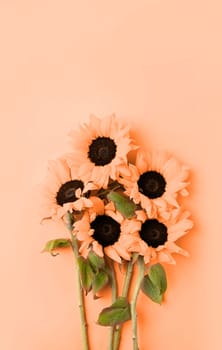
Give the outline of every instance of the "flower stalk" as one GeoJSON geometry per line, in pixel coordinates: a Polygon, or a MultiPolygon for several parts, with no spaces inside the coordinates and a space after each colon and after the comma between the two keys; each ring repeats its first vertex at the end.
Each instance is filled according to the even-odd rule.
{"type": "MultiPolygon", "coordinates": [[[[128,294],[132,277],[133,267],[133,259],[132,259],[128,262],[127,263],[127,268],[124,283],[122,293],[122,297],[128,297],[128,294]]],[[[117,325],[115,329],[114,337],[113,350],[118,350],[119,348],[120,341],[121,337],[121,330],[122,326],[121,325],[117,325]]]]}
{"type": "Polygon", "coordinates": [[[72,218],[71,213],[67,213],[67,218],[68,224],[67,222],[67,227],[71,235],[72,249],[74,253],[75,263],[77,278],[77,283],[78,303],[80,315],[81,325],[82,340],[83,350],[90,350],[89,345],[87,328],[87,324],[85,310],[84,300],[83,289],[81,284],[79,267],[78,262],[78,260],[79,252],[77,239],[73,236],[72,231],[72,218]]]}
{"type": "Polygon", "coordinates": [[[143,257],[139,255],[137,265],[138,263],[138,274],[136,282],[134,289],[134,291],[131,302],[131,307],[132,327],[132,336],[133,346],[133,350],[139,350],[138,340],[137,327],[137,315],[136,308],[137,300],[139,293],[142,281],[144,277],[145,266],[143,257]]]}
{"type": "MultiPolygon", "coordinates": [[[[112,302],[113,304],[116,300],[117,296],[117,283],[116,278],[114,265],[112,261],[111,260],[110,273],[111,282],[112,298],[112,302]]],[[[112,326],[110,329],[109,346],[109,350],[113,350],[114,338],[116,327],[117,326],[112,326]]]]}

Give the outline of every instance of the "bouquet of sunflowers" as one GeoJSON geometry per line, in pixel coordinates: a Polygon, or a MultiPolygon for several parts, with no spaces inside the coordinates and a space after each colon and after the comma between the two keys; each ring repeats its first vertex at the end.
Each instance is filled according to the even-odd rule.
{"type": "Polygon", "coordinates": [[[43,197],[44,219],[61,220],[69,231],[71,237],[65,238],[53,239],[46,243],[44,250],[55,256],[57,251],[67,246],[73,250],[77,275],[77,283],[82,333],[83,350],[90,350],[86,313],[84,301],[90,291],[95,299],[101,296],[101,291],[109,286],[111,290],[112,298],[108,307],[104,308],[96,318],[98,324],[110,327],[110,335],[108,343],[108,350],[119,350],[122,324],[130,319],[132,323],[132,350],[139,350],[136,306],[140,290],[155,302],[161,304],[167,287],[166,273],[161,263],[175,264],[172,254],[177,253],[187,256],[187,252],[177,245],[176,241],[190,230],[193,224],[189,217],[189,212],[181,209],[180,202],[182,197],[188,195],[188,168],[164,152],[146,152],[137,145],[131,136],[129,127],[121,123],[112,115],[101,119],[91,115],[89,123],[81,126],[79,131],[71,131],[72,152],[64,155],[59,159],[49,162],[48,173],[43,188],[43,197]],[[122,265],[123,286],[120,293],[116,277],[117,265],[122,265]],[[131,287],[133,274],[137,275],[131,287]],[[129,291],[132,286],[133,292],[130,298],[129,291]]]}

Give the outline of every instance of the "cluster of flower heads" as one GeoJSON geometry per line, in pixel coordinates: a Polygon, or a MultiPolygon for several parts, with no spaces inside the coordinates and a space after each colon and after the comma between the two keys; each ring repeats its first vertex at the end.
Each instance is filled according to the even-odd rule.
{"type": "MultiPolygon", "coordinates": [[[[91,115],[88,125],[81,126],[79,131],[74,131],[70,133],[73,151],[56,160],[49,162],[48,173],[43,189],[45,218],[65,220],[67,211],[73,215],[73,233],[79,241],[79,253],[86,258],[91,249],[99,256],[107,256],[119,263],[123,260],[130,260],[134,252],[144,257],[145,263],[156,261],[161,262],[175,263],[171,253],[178,253],[186,256],[188,253],[177,245],[176,241],[190,230],[193,224],[189,217],[189,212],[182,210],[180,206],[181,197],[188,195],[187,187],[188,183],[188,168],[164,152],[155,152],[147,153],[137,146],[131,137],[129,127],[121,124],[114,115],[101,119],[91,115]],[[119,210],[119,206],[108,197],[110,192],[119,193],[123,199],[128,199],[130,204],[134,203],[135,209],[132,216],[124,216],[124,210],[119,210]],[[134,164],[129,162],[128,155],[130,151],[134,151],[136,155],[134,164]]],[[[123,204],[127,206],[127,200],[123,204]]]]}

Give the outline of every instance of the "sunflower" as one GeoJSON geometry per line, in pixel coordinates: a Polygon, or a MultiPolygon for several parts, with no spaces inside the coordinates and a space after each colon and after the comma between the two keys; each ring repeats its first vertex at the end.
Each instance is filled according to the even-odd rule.
{"type": "Polygon", "coordinates": [[[137,212],[138,220],[126,220],[120,213],[116,211],[112,203],[110,203],[104,207],[104,214],[100,215],[96,215],[96,217],[92,218],[87,210],[85,212],[81,220],[75,222],[73,234],[77,236],[78,240],[81,242],[80,249],[80,253],[86,257],[91,249],[99,256],[103,258],[104,254],[116,262],[121,263],[121,259],[130,260],[132,255],[131,248],[135,246],[137,241],[139,245],[140,239],[135,234],[141,226],[141,222],[140,222],[142,215],[137,212]]]}
{"type": "Polygon", "coordinates": [[[43,213],[43,219],[59,219],[63,218],[67,211],[74,211],[72,210],[80,211],[86,208],[92,208],[94,204],[93,200],[88,198],[91,190],[95,189],[95,185],[91,183],[84,183],[68,165],[65,159],[61,158],[60,159],[49,161],[48,168],[48,173],[44,184],[42,187],[42,191],[43,201],[42,205],[43,213]]]}
{"type": "Polygon", "coordinates": [[[149,218],[158,214],[167,217],[171,209],[171,208],[179,207],[177,200],[178,194],[185,196],[189,193],[186,188],[188,184],[187,180],[188,174],[188,168],[185,166],[180,164],[177,160],[165,153],[158,152],[147,154],[143,151],[139,150],[136,156],[136,161],[135,165],[130,164],[128,167],[130,172],[130,176],[125,176],[123,175],[120,181],[126,189],[126,194],[130,196],[134,200],[136,204],[140,203],[141,207],[145,209],[149,218]]]}
{"type": "Polygon", "coordinates": [[[130,248],[130,250],[138,253],[144,257],[145,264],[153,260],[166,263],[175,264],[175,261],[171,254],[174,253],[178,253],[185,256],[189,256],[188,252],[179,247],[175,242],[181,237],[185,235],[193,226],[193,222],[189,218],[190,215],[189,212],[181,212],[178,208],[171,211],[170,219],[166,220],[155,218],[147,219],[142,223],[140,228],[137,234],[140,240],[138,244],[138,241],[130,248]]]}
{"type": "Polygon", "coordinates": [[[117,122],[115,115],[112,115],[102,119],[92,116],[91,115],[89,124],[80,127],[80,131],[74,131],[70,132],[72,147],[74,150],[72,154],[67,155],[67,159],[71,167],[78,169],[79,175],[84,181],[92,181],[101,187],[106,188],[110,179],[115,180],[117,179],[121,166],[127,163],[127,154],[132,150],[136,148],[132,140],[129,135],[129,130],[128,126],[124,126],[117,122]]]}

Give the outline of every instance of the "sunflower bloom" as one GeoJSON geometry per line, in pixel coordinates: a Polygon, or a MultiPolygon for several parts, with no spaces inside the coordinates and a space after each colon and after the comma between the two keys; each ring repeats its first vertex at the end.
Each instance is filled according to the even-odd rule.
{"type": "Polygon", "coordinates": [[[167,153],[155,152],[156,153],[147,154],[140,149],[137,153],[135,166],[130,164],[129,166],[130,176],[126,176],[122,175],[122,179],[120,181],[124,186],[126,190],[126,194],[132,198],[136,204],[140,204],[146,211],[148,216],[152,217],[156,215],[169,216],[170,209],[179,207],[177,200],[178,195],[187,196],[188,192],[186,188],[188,184],[187,180],[188,176],[188,168],[185,166],[180,164],[177,160],[172,157],[169,157],[167,153]]]}
{"type": "Polygon", "coordinates": [[[69,211],[80,211],[86,208],[92,208],[94,204],[92,200],[88,198],[91,190],[95,189],[95,185],[91,183],[85,184],[79,177],[68,165],[65,159],[61,158],[56,160],[50,161],[48,165],[48,173],[44,184],[42,187],[43,204],[42,202],[43,219],[59,219],[63,218],[65,214],[69,211]]]}
{"type": "Polygon", "coordinates": [[[120,213],[113,210],[112,205],[108,204],[105,208],[104,215],[97,215],[95,219],[91,218],[88,211],[85,212],[81,220],[75,222],[73,234],[75,235],[81,243],[80,248],[80,253],[86,258],[91,249],[99,256],[103,258],[104,254],[116,262],[121,263],[121,259],[130,260],[132,255],[131,251],[135,244],[140,242],[139,236],[135,234],[141,226],[139,221],[135,220],[126,220],[120,213]]]}
{"type": "Polygon", "coordinates": [[[188,252],[184,250],[175,243],[178,239],[185,235],[193,226],[193,222],[189,218],[190,215],[189,212],[181,212],[177,209],[174,209],[171,213],[170,219],[166,220],[155,218],[145,220],[138,231],[139,243],[138,242],[133,246],[131,247],[132,251],[136,252],[143,256],[145,263],[147,263],[154,260],[158,262],[164,262],[172,264],[175,264],[175,261],[171,254],[176,253],[186,256],[188,256],[188,252]]]}
{"type": "Polygon", "coordinates": [[[127,154],[132,150],[136,148],[132,140],[129,135],[129,130],[128,126],[124,126],[117,122],[115,115],[112,115],[100,120],[100,119],[92,115],[90,118],[89,124],[81,127],[79,132],[75,131],[70,132],[72,147],[74,150],[72,154],[67,155],[67,159],[71,167],[78,169],[79,175],[84,181],[91,181],[103,188],[106,188],[110,179],[114,180],[118,179],[119,171],[123,165],[127,163],[127,154]]]}

